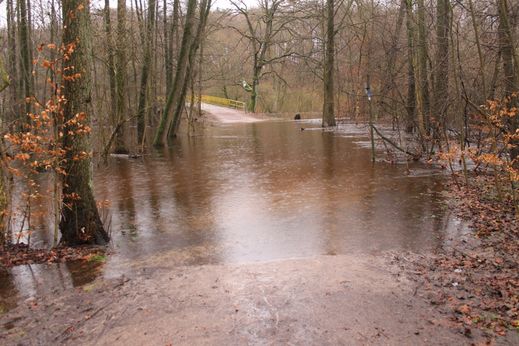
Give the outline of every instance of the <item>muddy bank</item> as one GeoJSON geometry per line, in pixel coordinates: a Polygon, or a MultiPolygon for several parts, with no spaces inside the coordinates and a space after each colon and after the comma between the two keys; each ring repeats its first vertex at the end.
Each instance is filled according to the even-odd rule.
{"type": "Polygon", "coordinates": [[[418,294],[431,303],[450,313],[454,322],[469,334],[478,329],[491,338],[508,334],[515,344],[519,344],[519,225],[511,196],[504,196],[504,200],[500,201],[496,198],[492,177],[482,175],[470,178],[475,180],[469,187],[463,186],[461,190],[451,185],[450,205],[459,217],[467,221],[471,232],[459,238],[449,246],[438,252],[418,255],[414,253],[395,257],[394,262],[399,264],[402,270],[411,280],[416,282],[418,294]]]}
{"type": "Polygon", "coordinates": [[[103,281],[98,280],[91,284],[57,294],[30,298],[14,310],[0,316],[0,339],[3,344],[97,344],[104,345],[121,344],[130,345],[153,344],[356,344],[385,344],[398,345],[433,344],[437,345],[466,344],[473,342],[452,326],[447,315],[442,315],[429,304],[414,295],[414,286],[398,274],[398,270],[385,264],[386,260],[382,257],[341,255],[234,265],[214,265],[179,267],[147,266],[140,269],[135,277],[103,281]]]}

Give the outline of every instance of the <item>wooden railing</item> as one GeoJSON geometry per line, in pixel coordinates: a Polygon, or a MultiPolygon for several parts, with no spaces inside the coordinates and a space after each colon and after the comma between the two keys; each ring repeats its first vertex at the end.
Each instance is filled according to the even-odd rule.
{"type": "Polygon", "coordinates": [[[219,97],[206,95],[202,95],[200,100],[204,103],[212,104],[241,110],[246,111],[246,106],[245,102],[223,98],[219,97]]]}

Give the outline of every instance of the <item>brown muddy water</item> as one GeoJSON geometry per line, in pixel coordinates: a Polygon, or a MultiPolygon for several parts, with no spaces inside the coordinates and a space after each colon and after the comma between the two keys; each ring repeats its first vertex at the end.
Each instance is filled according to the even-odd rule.
{"type": "MultiPolygon", "coordinates": [[[[318,121],[265,121],[253,123],[209,126],[196,136],[179,138],[168,150],[152,152],[139,159],[111,158],[107,166],[102,165],[95,170],[95,190],[97,199],[110,201],[110,212],[104,217],[110,226],[112,238],[111,253],[103,264],[65,263],[57,265],[18,266],[0,274],[0,313],[29,297],[83,285],[100,276],[111,277],[135,275],[137,265],[193,265],[211,263],[238,263],[322,255],[376,253],[387,251],[426,251],[441,248],[467,229],[449,212],[443,193],[444,172],[418,163],[397,165],[381,162],[372,165],[366,129],[350,124],[341,125],[336,133],[320,130],[318,121]]],[[[38,221],[40,230],[31,241],[38,246],[50,246],[52,237],[52,221],[42,217],[38,221]]]]}

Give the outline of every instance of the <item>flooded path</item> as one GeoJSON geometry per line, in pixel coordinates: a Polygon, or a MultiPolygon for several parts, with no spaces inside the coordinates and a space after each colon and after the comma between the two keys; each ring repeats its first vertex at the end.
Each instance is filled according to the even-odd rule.
{"type": "MultiPolygon", "coordinates": [[[[396,282],[384,288],[384,283],[392,278],[382,266],[369,264],[381,261],[379,255],[387,251],[397,252],[408,251],[421,252],[442,248],[466,229],[450,214],[442,194],[444,177],[441,172],[420,164],[396,165],[381,162],[371,165],[365,130],[351,124],[342,125],[337,133],[322,131],[317,121],[253,121],[249,118],[243,123],[225,121],[209,126],[197,136],[179,138],[170,149],[150,153],[141,159],[115,158],[95,171],[95,192],[98,199],[111,201],[110,214],[104,216],[112,234],[112,253],[105,263],[84,267],[75,264],[18,266],[0,276],[0,297],[3,310],[26,308],[24,300],[71,292],[72,287],[94,284],[102,288],[113,281],[131,279],[133,296],[145,305],[135,294],[155,290],[146,310],[168,305],[172,314],[178,307],[184,314],[166,319],[164,310],[157,317],[173,323],[193,309],[198,310],[190,318],[196,318],[212,309],[223,316],[231,306],[220,289],[230,290],[237,301],[236,313],[244,309],[251,323],[267,323],[273,331],[286,328],[288,339],[272,339],[281,342],[301,342],[300,336],[323,337],[323,330],[311,335],[303,332],[313,313],[304,305],[311,304],[312,297],[331,294],[335,299],[316,298],[315,304],[344,309],[359,309],[357,300],[382,306],[365,315],[366,323],[377,314],[391,311],[393,304],[384,305],[385,300],[396,299],[403,315],[409,287],[396,282]],[[187,295],[197,284],[207,300],[202,310],[192,298],[168,303],[156,299],[166,294],[187,295]],[[283,315],[286,303],[291,306],[286,313],[302,313],[301,319],[283,315]],[[352,280],[353,294],[347,298],[342,290],[352,280]],[[183,276],[196,277],[205,273],[207,279],[182,281],[183,276]],[[372,295],[363,293],[372,283],[374,290],[372,295]],[[96,283],[95,278],[105,278],[105,283],[96,283]],[[323,279],[329,286],[319,286],[323,279]],[[273,313],[273,304],[280,310],[273,313]],[[293,306],[292,297],[300,307],[293,306]],[[220,285],[223,276],[226,284],[220,285]]],[[[233,343],[269,340],[260,324],[237,339],[232,339],[232,333],[237,333],[238,320],[226,319],[222,328],[231,328],[223,339],[212,340],[233,343]]],[[[179,341],[190,342],[171,334],[148,340],[154,342],[179,341]]],[[[34,238],[43,246],[50,244],[51,233],[43,231],[34,238]]],[[[417,335],[415,322],[398,337],[417,335]]],[[[131,309],[140,307],[124,297],[117,297],[131,309]]],[[[42,230],[52,229],[48,220],[40,220],[42,230]]],[[[334,328],[352,328],[355,316],[342,327],[336,324],[334,328]]],[[[201,316],[201,323],[209,329],[210,321],[201,316]]],[[[142,323],[133,318],[121,324],[142,323]]],[[[332,313],[321,322],[336,320],[332,313]]],[[[103,343],[110,344],[116,340],[107,336],[103,343]]],[[[362,337],[355,332],[355,339],[361,343],[362,337]]],[[[331,338],[330,344],[342,340],[331,338]]],[[[66,295],[62,299],[74,299],[66,295]]],[[[191,330],[193,335],[201,331],[191,330]]]]}
{"type": "Polygon", "coordinates": [[[208,113],[209,117],[220,123],[228,124],[233,123],[248,123],[260,121],[262,120],[257,117],[252,115],[252,114],[244,112],[240,110],[227,108],[205,103],[202,103],[202,110],[208,113]]]}

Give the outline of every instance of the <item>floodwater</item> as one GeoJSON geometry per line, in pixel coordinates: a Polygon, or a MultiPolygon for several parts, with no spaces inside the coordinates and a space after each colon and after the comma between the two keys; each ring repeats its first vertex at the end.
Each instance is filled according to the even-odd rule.
{"type": "MultiPolygon", "coordinates": [[[[465,229],[463,224],[449,212],[442,193],[445,177],[442,172],[418,163],[396,165],[383,162],[371,163],[366,130],[351,124],[342,125],[337,133],[322,131],[317,122],[266,121],[246,124],[224,124],[208,126],[196,136],[179,138],[170,149],[150,153],[139,159],[115,158],[95,170],[95,190],[97,199],[110,201],[110,212],[102,214],[112,234],[112,252],[105,264],[85,267],[78,263],[20,266],[0,274],[0,309],[10,309],[23,299],[52,290],[59,290],[86,284],[99,276],[109,277],[132,276],[137,265],[193,265],[211,263],[238,263],[322,255],[376,253],[387,251],[425,251],[441,248],[465,229]]],[[[50,220],[41,219],[40,224],[41,232],[32,239],[40,246],[48,246],[52,238],[50,220]]]]}

